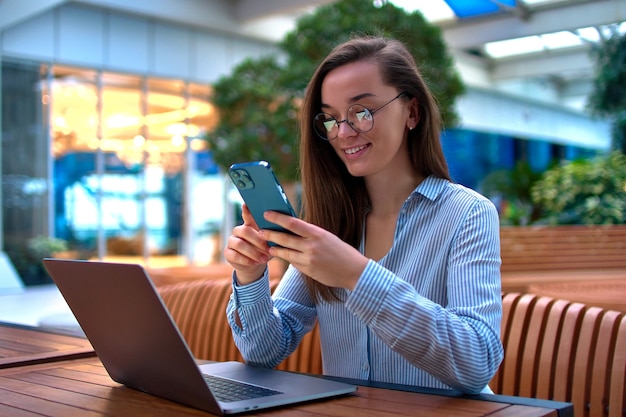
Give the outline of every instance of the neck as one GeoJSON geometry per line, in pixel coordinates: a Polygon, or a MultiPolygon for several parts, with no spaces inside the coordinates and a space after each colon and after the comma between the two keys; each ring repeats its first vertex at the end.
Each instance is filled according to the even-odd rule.
{"type": "Polygon", "coordinates": [[[404,203],[409,196],[420,183],[424,180],[423,176],[409,170],[406,170],[400,174],[396,171],[387,175],[377,175],[365,178],[366,185],[370,202],[371,208],[370,214],[379,215],[397,214],[404,203]]]}

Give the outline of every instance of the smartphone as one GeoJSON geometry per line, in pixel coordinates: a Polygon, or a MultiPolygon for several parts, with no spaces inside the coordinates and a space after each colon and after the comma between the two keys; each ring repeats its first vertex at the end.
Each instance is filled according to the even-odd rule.
{"type": "MultiPolygon", "coordinates": [[[[263,216],[265,211],[275,211],[296,217],[296,214],[285,193],[281,185],[275,175],[269,163],[265,161],[254,161],[252,162],[233,164],[229,169],[229,175],[260,229],[276,230],[281,232],[292,233],[287,230],[273,223],[266,221],[263,216]]],[[[267,243],[273,246],[275,245],[272,241],[267,243]]]]}

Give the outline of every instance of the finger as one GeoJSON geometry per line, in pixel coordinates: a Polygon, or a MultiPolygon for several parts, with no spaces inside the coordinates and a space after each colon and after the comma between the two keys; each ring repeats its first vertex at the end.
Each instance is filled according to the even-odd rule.
{"type": "MultiPolygon", "coordinates": [[[[231,255],[234,262],[242,262],[246,265],[250,264],[246,261],[235,255],[235,254],[240,255],[245,258],[249,259],[256,263],[265,263],[270,259],[269,251],[269,247],[265,241],[265,240],[259,238],[257,232],[254,233],[256,242],[251,242],[251,240],[241,236],[246,234],[244,230],[236,234],[229,237],[228,242],[227,249],[236,253],[231,255]]],[[[243,227],[241,229],[246,229],[252,232],[252,229],[248,227],[243,227]]]]}
{"type": "Polygon", "coordinates": [[[245,225],[236,226],[233,231],[232,237],[238,238],[240,241],[235,240],[233,244],[235,244],[242,248],[247,244],[259,251],[266,254],[268,253],[269,246],[266,240],[258,229],[254,228],[249,225],[245,225]]]}
{"type": "Polygon", "coordinates": [[[312,232],[311,228],[315,227],[295,217],[278,212],[274,211],[266,211],[264,214],[264,218],[272,223],[279,225],[295,234],[299,236],[305,237],[309,236],[312,232]]]}
{"type": "Polygon", "coordinates": [[[265,263],[252,258],[251,258],[231,248],[228,247],[224,249],[224,256],[225,260],[229,263],[236,269],[240,269],[243,267],[255,267],[265,263]]]}
{"type": "Polygon", "coordinates": [[[292,234],[274,230],[268,229],[264,229],[259,232],[259,236],[263,239],[267,241],[272,242],[279,246],[292,249],[299,251],[301,250],[299,243],[302,239],[300,237],[292,234]]]}
{"type": "Polygon", "coordinates": [[[270,256],[282,259],[288,263],[293,265],[297,267],[299,263],[299,255],[302,255],[299,251],[291,249],[287,247],[281,245],[279,246],[272,246],[270,249],[270,256]]]}
{"type": "Polygon", "coordinates": [[[259,263],[253,259],[252,259],[229,247],[226,247],[223,252],[225,260],[232,265],[235,269],[239,268],[243,266],[248,266],[246,267],[254,266],[259,263]]]}
{"type": "Polygon", "coordinates": [[[246,204],[242,204],[242,218],[244,222],[244,224],[252,227],[257,230],[259,230],[259,228],[251,213],[246,204]]]}

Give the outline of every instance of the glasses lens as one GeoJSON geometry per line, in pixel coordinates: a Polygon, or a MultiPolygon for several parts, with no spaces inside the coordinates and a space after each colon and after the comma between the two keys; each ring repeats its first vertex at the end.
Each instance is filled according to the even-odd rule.
{"type": "Polygon", "coordinates": [[[338,127],[336,119],[330,115],[325,113],[321,113],[315,116],[313,125],[316,132],[321,138],[327,140],[332,139],[337,136],[338,131],[338,127]]]}
{"type": "Polygon", "coordinates": [[[354,129],[359,132],[367,132],[372,129],[373,125],[373,116],[370,110],[363,106],[358,104],[354,104],[348,108],[348,114],[347,118],[349,122],[354,129]]]}
{"type": "Polygon", "coordinates": [[[316,116],[313,121],[314,129],[318,136],[326,140],[332,140],[336,138],[339,132],[339,124],[347,122],[354,131],[364,133],[372,129],[373,125],[373,115],[371,111],[362,105],[354,104],[348,108],[347,119],[342,121],[338,122],[336,118],[326,113],[321,113],[316,116]]]}

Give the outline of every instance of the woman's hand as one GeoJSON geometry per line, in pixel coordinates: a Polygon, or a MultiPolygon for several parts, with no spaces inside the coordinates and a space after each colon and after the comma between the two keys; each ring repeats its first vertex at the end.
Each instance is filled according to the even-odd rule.
{"type": "Polygon", "coordinates": [[[238,284],[245,285],[260,279],[270,259],[269,248],[266,239],[261,236],[259,229],[250,212],[245,203],[242,208],[243,225],[237,226],[233,229],[232,235],[228,238],[227,245],[224,250],[224,256],[227,262],[231,264],[235,270],[238,284]]]}
{"type": "Polygon", "coordinates": [[[287,261],[300,271],[326,286],[353,290],[361,274],[367,265],[368,259],[362,255],[355,249],[328,231],[299,219],[281,213],[268,211],[264,215],[266,220],[281,226],[295,234],[294,235],[270,230],[261,230],[259,234],[261,239],[275,242],[278,246],[274,246],[269,249],[269,254],[287,261]]]}

